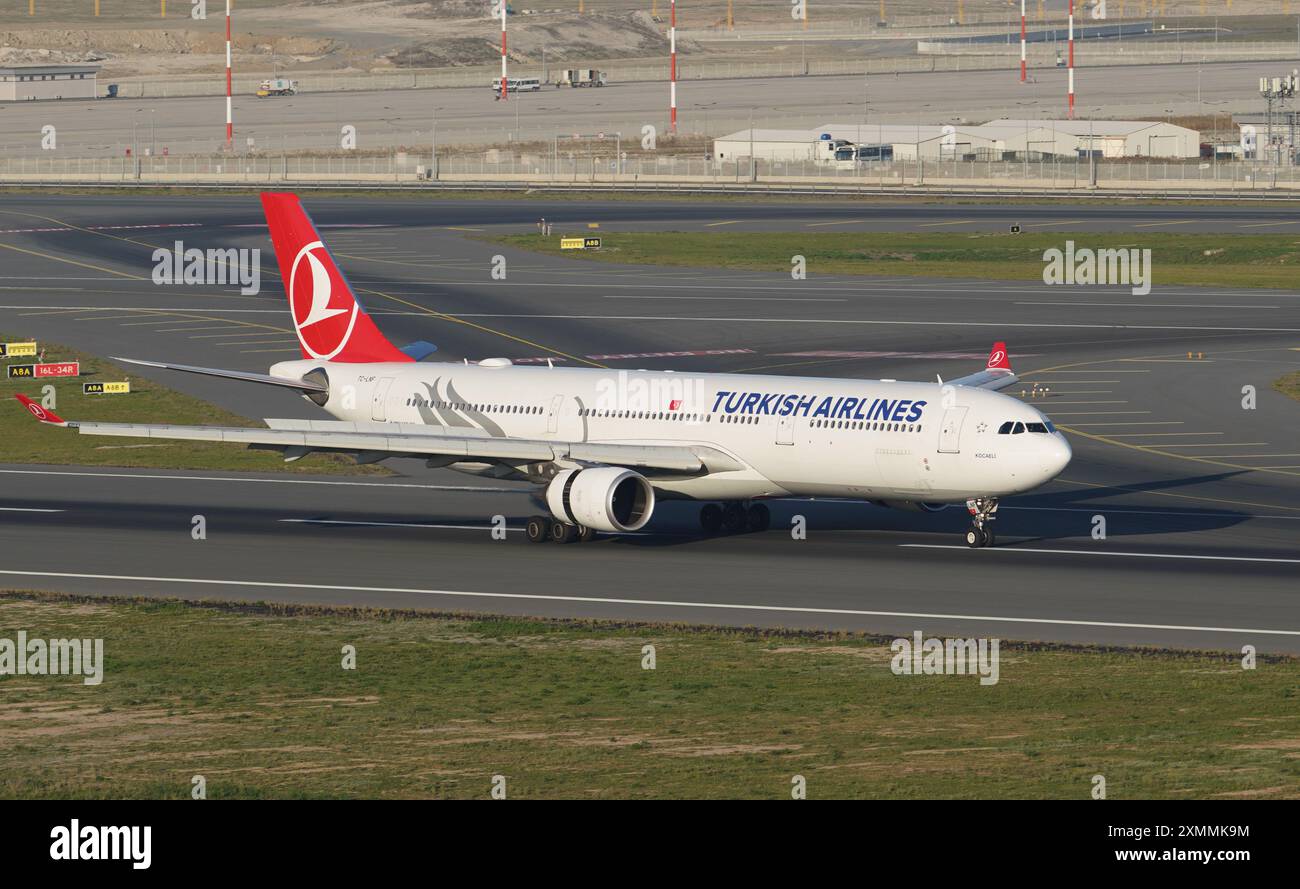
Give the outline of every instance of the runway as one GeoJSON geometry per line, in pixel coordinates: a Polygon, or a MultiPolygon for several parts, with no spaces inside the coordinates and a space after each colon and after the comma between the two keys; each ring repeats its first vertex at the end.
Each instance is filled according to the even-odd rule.
{"type": "MultiPolygon", "coordinates": [[[[283,150],[338,150],[343,126],[354,127],[359,150],[403,146],[422,151],[436,140],[439,145],[507,146],[512,142],[543,142],[577,133],[622,133],[625,140],[641,140],[644,126],[654,126],[661,138],[667,135],[667,83],[616,83],[602,89],[553,89],[517,94],[507,102],[495,102],[488,82],[472,88],[313,93],[310,77],[303,77],[303,92],[293,97],[262,99],[247,95],[234,98],[234,127],[238,148],[276,154],[283,150]]],[[[982,123],[993,118],[1057,118],[1065,116],[1066,69],[1038,69],[1031,82],[1019,83],[1013,66],[1000,70],[694,81],[688,64],[678,85],[679,131],[685,134],[721,135],[750,127],[810,128],[832,123],[843,125],[886,123],[982,123]]],[[[153,98],[16,103],[0,109],[6,135],[0,137],[0,149],[9,157],[121,157],[127,148],[176,155],[218,152],[225,140],[224,119],[210,97],[153,98]],[[46,125],[56,128],[57,149],[44,150],[40,137],[46,125]]],[[[1092,67],[1076,71],[1079,118],[1136,119],[1264,110],[1257,88],[1261,62],[1092,67]]]]}
{"type": "MultiPolygon", "coordinates": [[[[993,339],[1007,339],[1017,372],[1046,395],[1026,396],[1068,430],[1076,457],[1061,479],[1036,494],[1005,501],[998,520],[999,548],[973,551],[960,546],[961,510],[926,516],[855,504],[778,501],[769,533],[702,540],[690,533],[694,516],[670,503],[648,533],[568,547],[528,545],[518,529],[495,541],[489,531],[495,515],[516,529],[535,511],[526,489],[399,462],[400,478],[380,481],[0,465],[0,584],[13,587],[715,623],[933,632],[1089,643],[1300,652],[1300,496],[1300,422],[1296,404],[1270,388],[1272,380],[1300,365],[1300,314],[1294,292],[1160,287],[1141,299],[1113,288],[906,278],[789,277],[788,273],[638,268],[538,257],[474,239],[481,234],[530,230],[541,215],[570,230],[692,230],[727,221],[728,229],[775,230],[913,230],[940,221],[968,231],[998,229],[1012,220],[1050,230],[1141,232],[1151,222],[1189,231],[1286,231],[1287,213],[1266,208],[579,202],[309,200],[308,207],[377,321],[393,341],[430,340],[449,360],[500,356],[593,365],[907,379],[950,378],[978,366],[993,339]],[[190,520],[204,514],[209,538],[192,541],[190,520]],[[492,256],[507,260],[507,280],[490,279],[492,256]],[[795,514],[807,519],[807,540],[788,533],[795,514]],[[1255,386],[1257,407],[1242,409],[1246,385],[1255,386]],[[1106,539],[1094,539],[1095,515],[1106,519],[1106,539]]],[[[95,352],[255,370],[297,354],[255,198],[10,198],[0,206],[0,328],[95,352]],[[179,238],[189,246],[262,246],[266,276],[257,297],[218,287],[157,287],[149,280],[152,250],[179,238]]],[[[252,416],[317,416],[314,408],[290,395],[196,378],[145,374],[252,416]]],[[[64,413],[93,419],[79,404],[64,413]]]]}

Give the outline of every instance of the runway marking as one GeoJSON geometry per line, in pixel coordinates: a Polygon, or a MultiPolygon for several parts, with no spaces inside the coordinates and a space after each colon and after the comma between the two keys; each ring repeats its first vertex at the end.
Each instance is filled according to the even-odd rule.
{"type": "MultiPolygon", "coordinates": [[[[1250,513],[1214,512],[1178,512],[1171,510],[1142,510],[1108,506],[1104,508],[1107,514],[1138,515],[1147,515],[1171,518],[1199,518],[1203,517],[1233,519],[1245,518],[1264,521],[1300,521],[1300,516],[1282,516],[1250,513]]],[[[1024,506],[1000,506],[999,510],[1069,512],[1091,514],[1097,514],[1097,508],[1036,507],[1024,506]]]]}
{"type": "MultiPolygon", "coordinates": [[[[246,350],[241,350],[240,354],[282,353],[300,353],[300,348],[280,348],[278,349],[246,350]]],[[[293,342],[297,341],[289,341],[293,342]]]]}
{"type": "MultiPolygon", "coordinates": [[[[1216,447],[1245,446],[1263,446],[1268,444],[1268,442],[1256,442],[1234,443],[1215,442],[1211,443],[1177,444],[1173,443],[1159,445],[1163,448],[1197,448],[1216,447]]],[[[1189,434],[1200,434],[1215,435],[1224,433],[1186,433],[1189,434]]]]}
{"type": "MultiPolygon", "coordinates": [[[[1300,564],[1300,559],[1233,556],[1221,556],[1193,554],[1146,553],[1100,550],[1086,550],[1035,548],[1008,546],[986,548],[988,551],[1004,553],[1016,552],[1048,554],[1091,555],[1142,558],[1173,559],[1265,563],[1300,564]]],[[[902,548],[944,549],[958,551],[966,551],[972,548],[961,545],[939,544],[897,544],[902,548]]],[[[1293,631],[1299,636],[1300,631],[1293,631]]]]}
{"type": "Polygon", "coordinates": [[[1205,436],[1224,435],[1224,432],[1171,432],[1169,433],[1135,433],[1115,434],[1109,437],[1116,438],[1122,438],[1143,437],[1141,438],[1156,437],[1191,436],[1205,436]]]}
{"type": "Polygon", "coordinates": [[[757,301],[780,302],[848,302],[846,298],[787,297],[747,297],[725,296],[674,296],[638,295],[602,295],[606,299],[629,300],[677,300],[700,301],[757,301]]]}
{"type": "Polygon", "coordinates": [[[825,222],[807,223],[805,227],[820,227],[840,225],[848,225],[862,223],[866,221],[865,219],[851,219],[849,220],[845,220],[825,222]]]}
{"type": "Polygon", "coordinates": [[[1042,227],[1056,225],[1065,225],[1086,224],[1084,220],[1066,220],[1068,221],[1046,222],[1023,224],[1021,228],[1038,227],[1042,227]]]}
{"type": "Polygon", "coordinates": [[[0,512],[40,513],[61,513],[66,511],[62,509],[40,508],[0,507],[0,512]]]}
{"type": "Polygon", "coordinates": [[[38,251],[18,247],[10,244],[0,243],[0,247],[54,261],[103,272],[117,276],[135,280],[149,280],[144,277],[119,271],[109,268],[81,262],[56,256],[38,251]]]}
{"type": "Polygon", "coordinates": [[[713,227],[724,226],[728,225],[735,224],[742,220],[730,220],[728,221],[723,221],[708,223],[704,227],[713,227]]]}
{"type": "Polygon", "coordinates": [[[1237,225],[1240,228],[1267,227],[1281,225],[1290,225],[1300,223],[1300,220],[1289,220],[1287,221],[1281,221],[1261,223],[1243,224],[1237,225]]]}
{"type": "Polygon", "coordinates": [[[1151,304],[1139,303],[1112,303],[1068,301],[1018,301],[1014,305],[1071,306],[1136,308],[1141,307],[1171,308],[1228,309],[1277,309],[1281,307],[1274,305],[1225,305],[1185,304],[1155,303],[1151,304]]]}
{"type": "Polygon", "coordinates": [[[504,493],[530,493],[530,489],[522,488],[443,485],[411,483],[346,481],[307,479],[227,477],[122,473],[118,472],[101,472],[0,469],[0,474],[16,474],[25,475],[158,480],[233,482],[264,484],[284,484],[359,487],[383,487],[449,491],[504,493]]]}
{"type": "MultiPolygon", "coordinates": [[[[217,334],[206,334],[202,336],[190,336],[191,339],[220,338],[233,335],[235,331],[243,330],[239,324],[230,324],[199,328],[182,328],[163,330],[161,329],[157,332],[186,332],[202,330],[223,330],[227,333],[217,334]]],[[[280,331],[269,331],[264,333],[257,333],[239,334],[250,336],[264,336],[279,335],[280,331]]]]}
{"type": "MultiPolygon", "coordinates": [[[[1109,485],[1066,479],[1058,477],[1058,481],[1083,487],[1100,490],[1109,490],[1128,493],[1138,493],[1154,496],[1160,496],[1183,500],[1224,504],[1236,506],[1246,506],[1294,512],[1300,512],[1300,507],[1209,497],[1201,495],[1189,495],[1160,490],[1147,489],[1134,486],[1109,485]]],[[[1195,461],[1200,458],[1184,457],[1182,458],[1195,461]]],[[[1124,443],[1123,447],[1134,447],[1124,443]]]]}
{"type": "Polygon", "coordinates": [[[1059,412],[1054,410],[1051,412],[1053,417],[1076,416],[1115,415],[1133,415],[1144,414],[1149,415],[1153,411],[1101,411],[1079,412],[1059,412]]]}
{"type": "Polygon", "coordinates": [[[445,230],[453,231],[476,232],[483,232],[487,229],[452,226],[447,226],[445,230]]]}
{"type": "Polygon", "coordinates": [[[1183,421],[1134,421],[1132,422],[1093,422],[1078,424],[1070,424],[1073,426],[1131,426],[1154,425],[1183,425],[1183,421]]]}
{"type": "Polygon", "coordinates": [[[1177,221],[1171,221],[1147,223],[1135,224],[1134,227],[1142,228],[1143,227],[1156,227],[1178,225],[1192,224],[1200,220],[1179,220],[1177,221]]]}
{"type": "MultiPolygon", "coordinates": [[[[277,520],[283,523],[376,527],[459,530],[492,531],[496,526],[489,524],[472,525],[369,521],[288,518],[277,520]]],[[[515,531],[521,531],[525,529],[521,526],[506,526],[504,530],[515,531]]]]}
{"type": "Polygon", "coordinates": [[[328,584],[317,584],[206,578],[195,578],[8,570],[0,570],[0,575],[112,581],[242,587],[258,589],[288,589],[367,593],[389,593],[447,597],[566,602],[607,605],[629,605],[677,608],[873,617],[972,621],[1216,633],[1300,636],[1300,630],[1225,627],[1008,616],[886,611],[801,606],[604,597],[532,593],[515,593],[328,584]]]}
{"type": "Polygon", "coordinates": [[[1206,459],[1213,459],[1217,458],[1230,459],[1255,458],[1270,458],[1293,457],[1300,457],[1300,453],[1280,453],[1278,454],[1233,454],[1211,455],[1201,455],[1206,459]]]}
{"type": "Polygon", "coordinates": [[[932,223],[924,223],[918,224],[918,227],[936,227],[967,224],[972,224],[976,222],[976,220],[958,220],[956,221],[952,221],[932,223]]]}
{"type": "Polygon", "coordinates": [[[125,324],[121,324],[118,326],[151,326],[161,324],[166,324],[183,323],[175,318],[170,317],[164,319],[139,322],[133,322],[125,324]]]}

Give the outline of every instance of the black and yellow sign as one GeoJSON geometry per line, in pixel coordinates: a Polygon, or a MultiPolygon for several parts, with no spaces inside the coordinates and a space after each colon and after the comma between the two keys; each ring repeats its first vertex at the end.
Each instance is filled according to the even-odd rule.
{"type": "Polygon", "coordinates": [[[130,392],[130,384],[128,380],[121,382],[92,382],[83,384],[83,394],[89,395],[94,394],[126,394],[130,392]]]}
{"type": "Polygon", "coordinates": [[[9,379],[19,379],[17,378],[27,379],[35,377],[35,365],[30,364],[24,365],[10,365],[7,369],[7,374],[9,379]]]}
{"type": "Polygon", "coordinates": [[[37,344],[34,342],[24,342],[22,343],[0,343],[0,358],[27,357],[37,356],[37,344]]]}
{"type": "Polygon", "coordinates": [[[561,250],[576,249],[599,249],[601,246],[601,237],[565,237],[561,239],[561,250]]]}

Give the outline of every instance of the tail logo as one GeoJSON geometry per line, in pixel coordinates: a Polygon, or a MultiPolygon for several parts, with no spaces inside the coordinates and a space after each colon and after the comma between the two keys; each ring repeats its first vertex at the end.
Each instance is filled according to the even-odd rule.
{"type": "Polygon", "coordinates": [[[45,410],[37,403],[30,401],[24,401],[25,405],[31,414],[37,419],[43,421],[48,421],[49,417],[45,410]]]}
{"type": "Polygon", "coordinates": [[[295,258],[290,273],[289,289],[292,314],[299,340],[304,350],[318,360],[330,360],[344,349],[350,338],[359,313],[359,304],[353,299],[337,274],[322,242],[318,240],[302,246],[295,258]],[[336,292],[351,304],[350,311],[347,306],[331,307],[330,303],[336,292]]]}
{"type": "Polygon", "coordinates": [[[994,367],[999,367],[1007,360],[1007,356],[1004,350],[996,349],[990,353],[987,366],[991,368],[994,367]]]}

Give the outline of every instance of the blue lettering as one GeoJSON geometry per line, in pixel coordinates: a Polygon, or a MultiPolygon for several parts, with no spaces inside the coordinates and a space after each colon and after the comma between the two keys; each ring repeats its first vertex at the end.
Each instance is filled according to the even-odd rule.
{"type": "Polygon", "coordinates": [[[793,394],[787,396],[783,399],[779,413],[780,416],[787,416],[792,413],[795,409],[798,396],[793,394]]]}
{"type": "Polygon", "coordinates": [[[863,407],[867,406],[867,399],[864,398],[859,400],[852,418],[858,420],[862,420],[866,419],[862,411],[863,407]]]}
{"type": "Polygon", "coordinates": [[[872,417],[873,420],[886,420],[893,408],[893,403],[886,399],[880,399],[873,410],[872,417]]]}
{"type": "Polygon", "coordinates": [[[732,393],[726,391],[719,391],[716,396],[716,399],[711,412],[717,412],[723,399],[732,393]]]}
{"type": "Polygon", "coordinates": [[[803,397],[800,401],[797,409],[803,417],[807,417],[810,409],[815,400],[815,396],[809,396],[803,397]]]}
{"type": "Polygon", "coordinates": [[[829,417],[830,413],[830,406],[832,401],[831,397],[828,396],[823,398],[823,399],[813,413],[813,417],[829,417]]]}
{"type": "Polygon", "coordinates": [[[837,416],[842,417],[851,417],[853,411],[860,399],[856,397],[847,397],[841,406],[837,416]]]}
{"type": "Polygon", "coordinates": [[[761,395],[757,393],[749,393],[745,398],[741,410],[742,413],[748,414],[755,413],[754,409],[757,403],[760,399],[761,395]]]}
{"type": "Polygon", "coordinates": [[[729,413],[734,413],[740,408],[744,401],[746,393],[740,392],[730,393],[725,406],[725,412],[729,413]]]}
{"type": "Polygon", "coordinates": [[[896,402],[896,406],[889,419],[896,422],[901,422],[906,411],[912,400],[900,400],[896,402]]]}
{"type": "Polygon", "coordinates": [[[918,421],[922,414],[922,407],[928,403],[925,401],[917,401],[912,406],[909,413],[906,418],[906,422],[912,423],[918,421]]]}
{"type": "Polygon", "coordinates": [[[772,404],[773,400],[779,398],[779,395],[770,393],[763,396],[759,404],[758,412],[766,415],[773,413],[772,404]]]}

